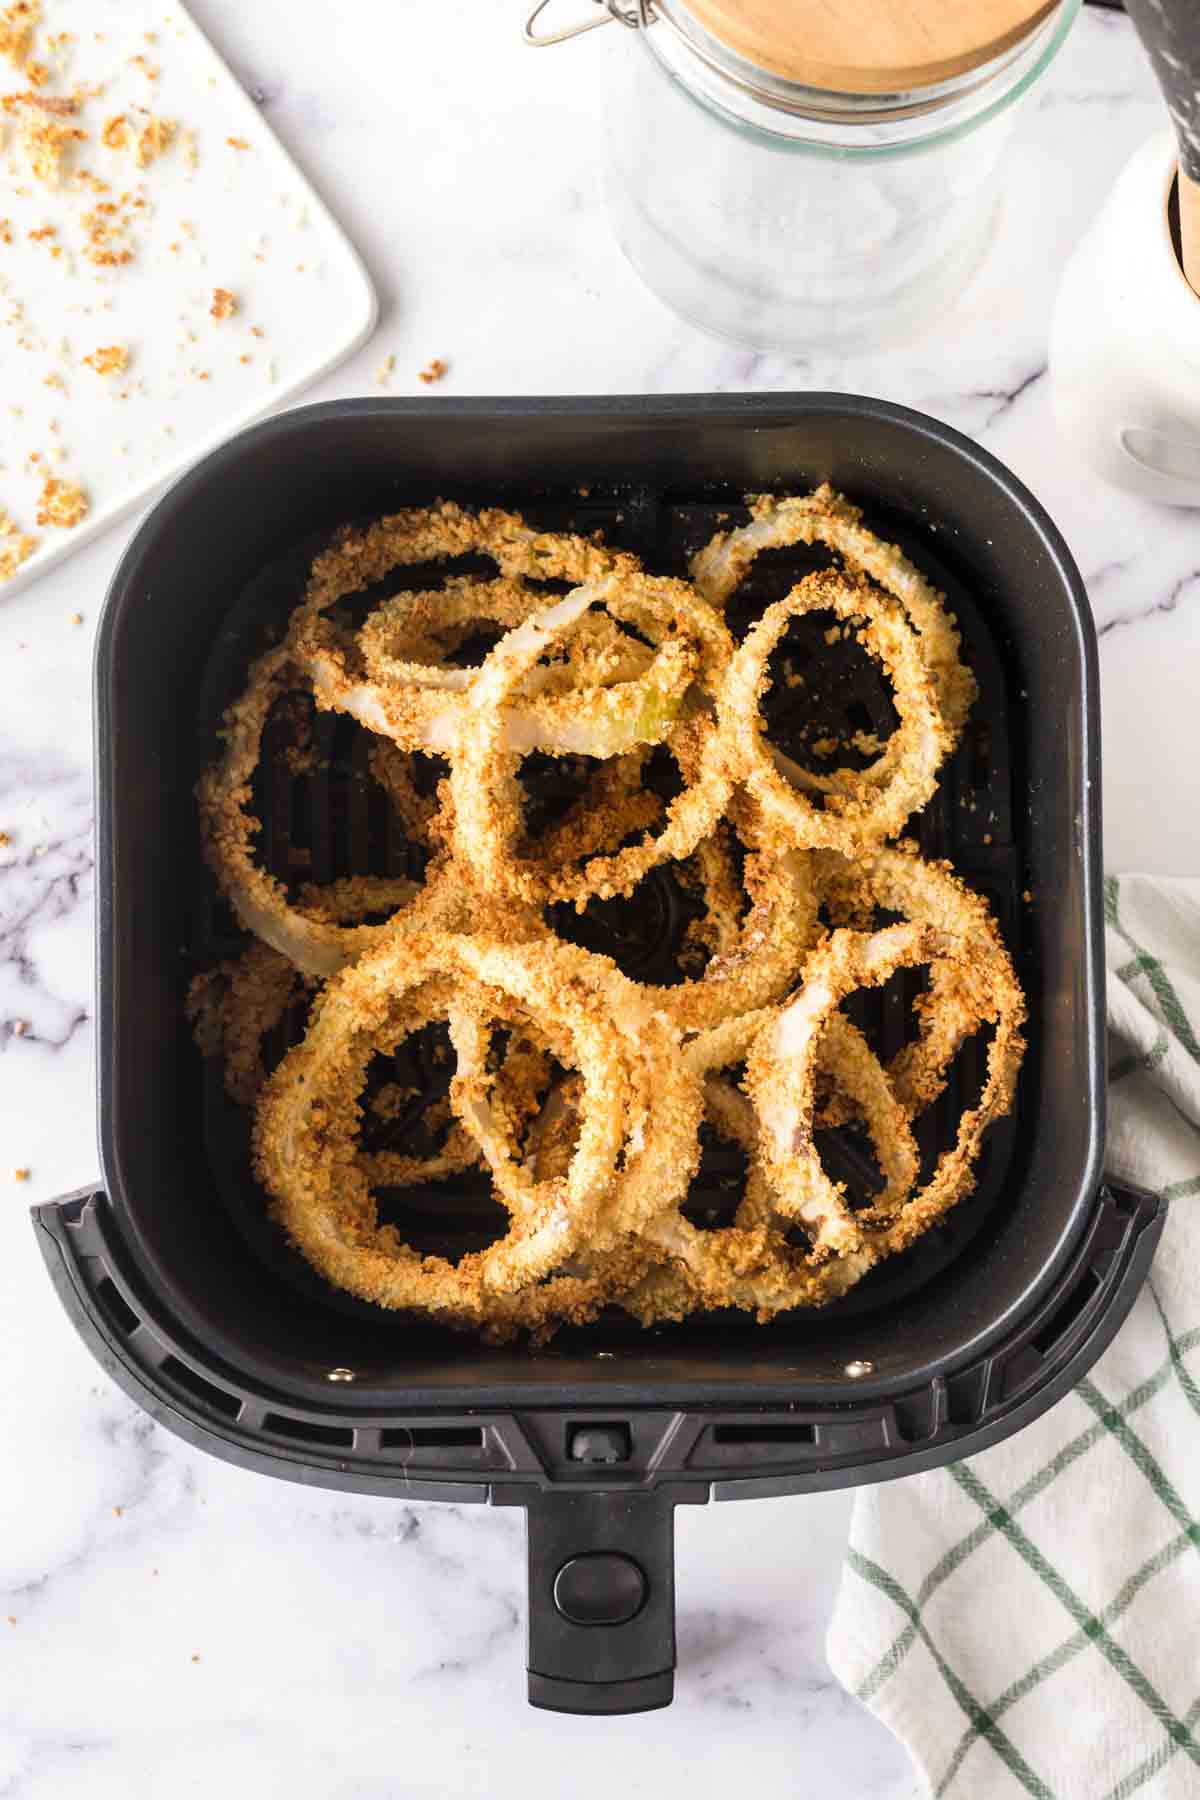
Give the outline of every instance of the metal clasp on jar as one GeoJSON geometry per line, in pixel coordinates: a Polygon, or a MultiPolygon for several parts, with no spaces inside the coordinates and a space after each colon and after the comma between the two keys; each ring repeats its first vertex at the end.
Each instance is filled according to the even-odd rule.
{"type": "Polygon", "coordinates": [[[648,26],[653,15],[650,0],[593,0],[593,4],[603,8],[603,16],[582,20],[556,30],[538,33],[535,28],[539,18],[555,0],[539,0],[525,23],[523,35],[525,43],[534,47],[545,47],[562,43],[615,21],[633,29],[648,26]]]}

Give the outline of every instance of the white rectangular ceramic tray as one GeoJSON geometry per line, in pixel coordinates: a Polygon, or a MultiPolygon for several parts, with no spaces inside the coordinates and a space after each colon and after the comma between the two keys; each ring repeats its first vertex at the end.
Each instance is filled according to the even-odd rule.
{"type": "Polygon", "coordinates": [[[57,187],[33,179],[20,137],[21,106],[0,116],[0,510],[38,546],[0,590],[0,601],[86,542],[240,427],[278,406],[361,346],[376,323],[376,295],[358,254],[265,124],[257,108],[181,6],[148,0],[45,0],[30,56],[49,71],[37,87],[25,71],[0,64],[0,93],[80,98],[67,123],[88,135],[69,146],[57,187]],[[35,522],[46,474],[81,487],[89,509],[74,529],[35,522]],[[98,267],[87,253],[96,217],[123,220],[130,262],[98,267]],[[167,149],[141,168],[129,137],[152,119],[170,119],[176,127],[167,149]],[[129,354],[126,371],[102,376],[84,359],[115,344],[129,354]],[[127,126],[122,148],[104,142],[105,127],[122,116],[127,126]],[[228,302],[213,301],[217,288],[233,296],[234,311],[217,318],[228,302]],[[100,203],[119,206],[116,215],[95,212],[100,203]]]}

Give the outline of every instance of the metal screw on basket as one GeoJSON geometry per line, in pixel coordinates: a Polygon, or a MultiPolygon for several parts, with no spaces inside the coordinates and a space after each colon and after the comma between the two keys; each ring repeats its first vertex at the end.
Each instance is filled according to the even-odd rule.
{"type": "Polygon", "coordinates": [[[874,1363],[866,1360],[854,1360],[845,1365],[844,1373],[851,1379],[858,1379],[871,1374],[874,1370],[874,1363]]]}
{"type": "Polygon", "coordinates": [[[338,1383],[350,1383],[356,1380],[356,1371],[345,1367],[337,1367],[328,1371],[326,1378],[329,1382],[338,1383]]]}

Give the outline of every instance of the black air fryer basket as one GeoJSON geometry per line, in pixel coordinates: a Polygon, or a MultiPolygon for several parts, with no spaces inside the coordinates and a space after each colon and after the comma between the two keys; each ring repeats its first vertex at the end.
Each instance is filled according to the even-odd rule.
{"type": "MultiPolygon", "coordinates": [[[[674,1686],[673,1515],[675,1505],[850,1486],[944,1465],[1014,1432],[1061,1397],[1109,1343],[1142,1281],[1163,1223],[1155,1200],[1101,1185],[1104,1121],[1097,677],[1094,634],[1080,577],[1062,539],[1026,489],[979,447],[933,420],[875,400],[805,393],[796,396],[528,401],[347,401],[291,412],[242,434],[178,482],[137,532],[110,590],[96,652],[101,1186],[35,1210],[44,1256],[65,1307],[105,1368],[153,1417],[194,1443],[247,1468],[345,1491],[526,1507],[529,1545],[529,1697],[537,1705],[575,1712],[625,1712],[666,1704],[674,1686]],[[1030,1045],[1014,1117],[992,1132],[977,1191],[935,1232],[832,1307],[757,1326],[744,1315],[710,1315],[645,1333],[615,1312],[542,1348],[496,1347],[373,1309],[325,1286],[281,1240],[248,1171],[246,1126],[195,1049],[182,1009],[190,975],[239,943],[203,869],[193,791],[221,709],[297,598],[310,552],[335,525],[441,496],[509,504],[549,527],[600,528],[660,572],[677,573],[747,491],[804,489],[826,478],[866,507],[870,524],[905,548],[949,594],[981,692],[964,741],[919,825],[924,853],[947,856],[994,905],[1030,1000],[1030,1045]]],[[[402,872],[410,855],[366,777],[359,734],[322,717],[315,773],[289,784],[265,755],[257,796],[264,859],[281,876],[402,872]]],[[[603,909],[580,927],[635,974],[654,976],[687,922],[679,891],[659,876],[639,888],[637,907],[603,909]]],[[[434,1250],[486,1242],[489,1200],[466,1178],[451,1193],[409,1196],[404,1229],[434,1250]]],[[[886,701],[833,648],[816,655],[807,699],[838,729],[887,730],[886,701]]],[[[978,1070],[979,1049],[960,1058],[948,1095],[930,1113],[926,1151],[949,1142],[978,1070]]],[[[692,1199],[699,1216],[725,1217],[736,1198],[737,1170],[708,1155],[692,1199]]],[[[812,553],[760,557],[751,580],[776,594],[812,553]]],[[[882,1000],[872,1021],[881,1050],[901,1042],[906,994],[882,1000]]],[[[437,1069],[429,1058],[406,1078],[431,1093],[437,1069]]]]}

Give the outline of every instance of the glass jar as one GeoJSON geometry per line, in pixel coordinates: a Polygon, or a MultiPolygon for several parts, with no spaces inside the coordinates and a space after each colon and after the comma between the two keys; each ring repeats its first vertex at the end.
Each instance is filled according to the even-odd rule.
{"type": "Polygon", "coordinates": [[[967,280],[988,244],[999,200],[1002,153],[1014,121],[1015,105],[1051,62],[1074,20],[1081,0],[1061,0],[1004,50],[942,81],[897,92],[846,93],[808,87],[749,63],[699,25],[684,0],[605,0],[612,14],[629,28],[607,117],[606,197],[616,236],[640,276],[674,311],[712,333],[758,349],[800,353],[815,349],[856,350],[903,337],[946,305],[967,280]]]}

